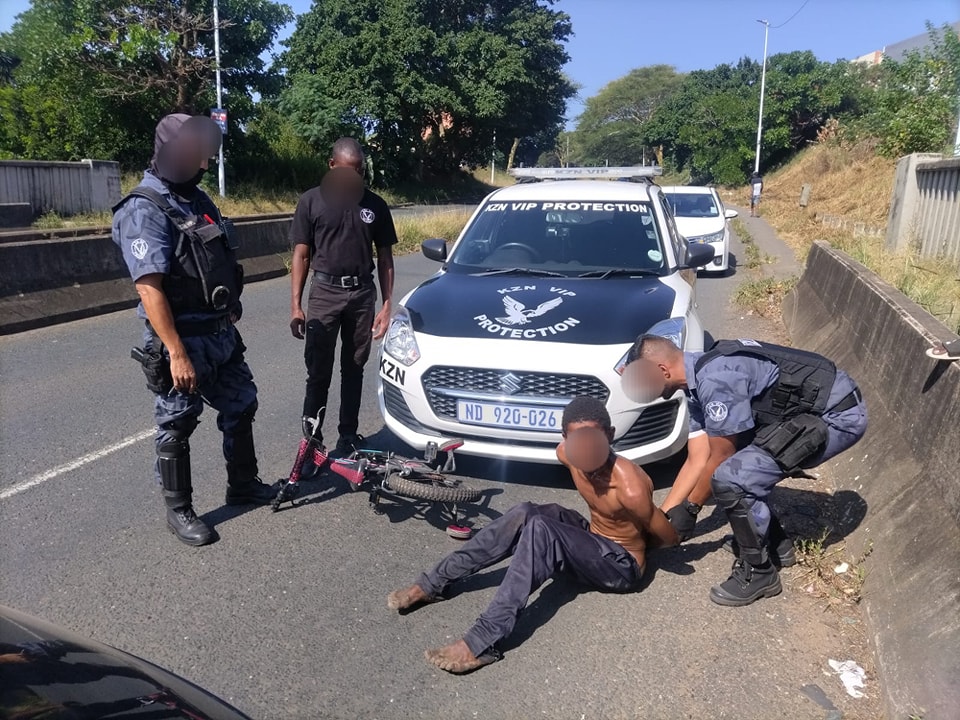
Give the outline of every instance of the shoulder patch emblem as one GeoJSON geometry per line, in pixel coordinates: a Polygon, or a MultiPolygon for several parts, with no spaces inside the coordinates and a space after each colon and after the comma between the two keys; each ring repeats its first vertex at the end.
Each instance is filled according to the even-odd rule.
{"type": "Polygon", "coordinates": [[[360,213],[360,217],[363,222],[367,224],[373,223],[376,217],[374,212],[370,209],[366,208],[361,208],[360,213]]]}
{"type": "Polygon", "coordinates": [[[140,260],[144,259],[149,249],[148,243],[143,238],[137,238],[131,242],[131,253],[136,259],[140,260]]]}
{"type": "Polygon", "coordinates": [[[728,415],[728,410],[725,403],[718,401],[711,401],[706,405],[705,410],[707,416],[712,422],[719,423],[726,419],[728,415]]]}

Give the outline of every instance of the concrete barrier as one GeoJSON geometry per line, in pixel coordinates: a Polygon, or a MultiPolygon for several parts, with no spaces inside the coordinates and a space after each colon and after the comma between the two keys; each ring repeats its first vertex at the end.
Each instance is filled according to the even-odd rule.
{"type": "MultiPolygon", "coordinates": [[[[137,297],[121,254],[109,235],[61,237],[0,243],[0,334],[12,333],[134,306],[137,297]]],[[[236,218],[234,222],[240,245],[239,255],[249,282],[282,275],[288,272],[282,255],[289,250],[288,234],[292,215],[264,220],[257,218],[236,218]]]]}
{"type": "Polygon", "coordinates": [[[904,718],[918,713],[928,720],[956,718],[960,707],[960,476],[960,364],[936,362],[923,354],[935,339],[953,336],[940,322],[866,268],[825,243],[817,241],[810,252],[804,274],[784,305],[784,318],[795,345],[828,355],[857,379],[867,399],[871,425],[864,440],[838,461],[845,468],[838,474],[847,489],[858,492],[868,504],[867,518],[849,539],[855,553],[872,545],[864,591],[867,619],[876,650],[888,718],[904,718]]]}

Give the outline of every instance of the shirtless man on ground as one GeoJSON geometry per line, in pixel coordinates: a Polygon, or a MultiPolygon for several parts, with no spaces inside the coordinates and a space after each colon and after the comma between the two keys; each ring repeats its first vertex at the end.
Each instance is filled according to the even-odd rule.
{"type": "Polygon", "coordinates": [[[510,634],[531,593],[562,570],[592,589],[623,593],[636,591],[641,587],[647,547],[675,545],[679,540],[670,522],[652,501],[652,481],[642,469],[613,453],[610,446],[614,432],[604,405],[593,398],[577,397],[563,410],[563,439],[557,450],[558,459],[570,470],[575,485],[590,509],[590,522],[575,511],[553,504],[521,503],[490,524],[410,586],[390,593],[387,599],[388,608],[401,611],[440,600],[448,585],[513,556],[506,575],[490,605],[460,641],[424,653],[428,662],[451,673],[467,673],[501,658],[495,644],[510,634]]]}

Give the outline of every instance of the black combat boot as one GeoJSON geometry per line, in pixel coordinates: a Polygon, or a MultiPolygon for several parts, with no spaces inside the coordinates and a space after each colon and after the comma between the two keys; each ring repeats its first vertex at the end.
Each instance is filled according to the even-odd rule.
{"type": "Polygon", "coordinates": [[[769,559],[767,548],[768,538],[760,535],[753,519],[751,507],[740,488],[733,486],[714,483],[714,491],[718,504],[725,510],[739,549],[739,555],[733,566],[730,578],[710,590],[710,599],[715,603],[726,606],[745,606],[763,597],[771,597],[780,593],[782,589],[777,569],[769,559]]]}
{"type": "Polygon", "coordinates": [[[227,463],[228,487],[226,492],[225,501],[227,505],[241,505],[246,504],[267,505],[273,500],[278,491],[278,486],[265,484],[258,476],[256,465],[239,465],[235,463],[227,463]]]}
{"type": "Polygon", "coordinates": [[[197,517],[192,507],[192,488],[189,443],[185,438],[162,443],[158,449],[158,465],[161,477],[162,491],[167,508],[166,519],[168,528],[181,542],[193,546],[201,546],[211,542],[213,535],[207,525],[197,517]]]}
{"type": "MultiPolygon", "coordinates": [[[[796,565],[796,553],[793,541],[786,533],[775,515],[771,515],[766,546],[771,560],[780,569],[796,565]]],[[[727,535],[723,540],[722,548],[740,558],[739,545],[734,535],[727,535]]]]}
{"type": "Polygon", "coordinates": [[[737,559],[734,563],[730,577],[720,585],[712,587],[710,593],[710,599],[715,603],[726,606],[745,606],[763,597],[772,597],[780,593],[782,589],[777,570],[769,560],[757,565],[752,565],[743,559],[737,559]]]}
{"type": "Polygon", "coordinates": [[[259,477],[251,423],[247,423],[238,428],[232,435],[231,459],[226,464],[228,483],[225,499],[226,505],[241,505],[248,504],[269,505],[278,492],[277,484],[271,485],[263,483],[259,477]]]}

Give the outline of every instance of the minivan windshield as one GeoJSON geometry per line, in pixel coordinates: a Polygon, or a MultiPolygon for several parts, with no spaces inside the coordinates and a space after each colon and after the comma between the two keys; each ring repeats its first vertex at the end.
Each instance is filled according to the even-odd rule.
{"type": "Polygon", "coordinates": [[[685,193],[663,192],[673,211],[675,217],[700,218],[714,218],[719,216],[720,212],[711,193],[685,193]]]}
{"type": "Polygon", "coordinates": [[[557,202],[539,201],[505,202],[491,201],[482,207],[448,261],[448,268],[479,274],[494,271],[568,276],[609,277],[604,271],[619,270],[620,277],[633,271],[637,274],[662,274],[666,266],[662,242],[651,206],[646,202],[599,201],[595,202],[557,202]]]}

